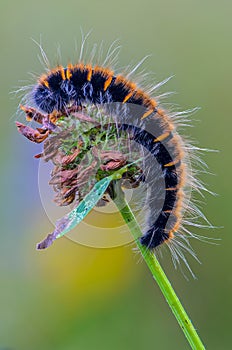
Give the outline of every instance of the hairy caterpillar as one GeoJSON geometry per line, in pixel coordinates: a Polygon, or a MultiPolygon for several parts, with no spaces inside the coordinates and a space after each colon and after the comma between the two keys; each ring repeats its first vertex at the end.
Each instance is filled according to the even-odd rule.
{"type": "MultiPolygon", "coordinates": [[[[193,150],[198,151],[197,147],[192,146],[177,133],[177,126],[186,121],[188,112],[176,113],[169,113],[160,107],[159,98],[152,95],[165,81],[151,88],[145,88],[128,78],[140,65],[139,63],[128,75],[115,73],[112,69],[108,59],[115,53],[115,49],[110,50],[104,65],[89,63],[83,63],[82,59],[76,64],[68,64],[66,68],[60,65],[53,69],[47,69],[47,73],[40,76],[36,84],[30,90],[24,99],[26,106],[21,106],[22,110],[26,113],[27,119],[39,122],[43,126],[36,130],[17,122],[18,129],[21,133],[32,141],[39,143],[45,141],[56,129],[61,117],[68,117],[79,113],[92,106],[105,109],[105,114],[113,113],[118,132],[124,130],[134,140],[145,147],[156,159],[161,169],[161,176],[165,186],[164,190],[154,188],[150,199],[149,208],[148,228],[141,238],[141,243],[149,249],[153,249],[166,242],[173,254],[173,258],[178,261],[182,258],[186,261],[182,250],[187,250],[195,256],[188,244],[185,233],[194,236],[183,224],[191,224],[190,220],[183,217],[186,208],[193,219],[200,216],[204,217],[196,206],[189,201],[189,195],[192,190],[205,190],[204,186],[196,179],[195,173],[190,170],[189,157],[193,150]],[[152,211],[154,202],[159,203],[159,195],[163,198],[159,207],[157,216],[154,221],[152,211]]],[[[44,51],[40,49],[46,63],[47,61],[44,51]]],[[[120,162],[116,164],[119,168],[125,164],[120,162]]],[[[69,197],[70,201],[75,197],[75,192],[73,196],[69,197]]],[[[98,119],[95,123],[102,124],[98,119]]],[[[92,120],[87,120],[92,124],[92,120]]]]}

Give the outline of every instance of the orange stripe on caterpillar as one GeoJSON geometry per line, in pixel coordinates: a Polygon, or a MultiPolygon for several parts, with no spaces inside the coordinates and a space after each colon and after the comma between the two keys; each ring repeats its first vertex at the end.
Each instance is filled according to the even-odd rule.
{"type": "Polygon", "coordinates": [[[133,92],[131,92],[127,95],[126,95],[123,101],[123,103],[125,103],[130,99],[133,94],[133,92]]]}
{"type": "Polygon", "coordinates": [[[49,77],[45,74],[41,76],[39,80],[39,83],[47,87],[48,88],[49,88],[49,84],[47,80],[47,77],[49,77]]]}
{"type": "Polygon", "coordinates": [[[178,162],[179,164],[179,159],[177,159],[173,161],[163,165],[165,166],[163,167],[169,167],[177,164],[178,162]]]}
{"type": "Polygon", "coordinates": [[[61,74],[62,79],[65,80],[66,80],[66,76],[65,71],[63,66],[58,66],[58,70],[61,74]]]}
{"type": "Polygon", "coordinates": [[[106,81],[105,81],[104,86],[104,90],[105,92],[111,83],[113,78],[113,74],[111,77],[110,75],[106,81]]]}
{"type": "Polygon", "coordinates": [[[85,70],[86,69],[88,73],[87,74],[87,81],[91,81],[92,75],[93,70],[92,72],[92,66],[89,64],[85,66],[85,70]]]}
{"type": "Polygon", "coordinates": [[[69,81],[72,76],[73,66],[70,62],[67,67],[66,74],[67,79],[68,79],[69,81]]]}
{"type": "Polygon", "coordinates": [[[149,116],[156,111],[152,109],[153,110],[147,110],[149,111],[145,112],[141,118],[142,119],[144,119],[149,116]]]}
{"type": "Polygon", "coordinates": [[[167,132],[154,139],[154,142],[159,142],[165,140],[170,134],[170,132],[167,132]]]}

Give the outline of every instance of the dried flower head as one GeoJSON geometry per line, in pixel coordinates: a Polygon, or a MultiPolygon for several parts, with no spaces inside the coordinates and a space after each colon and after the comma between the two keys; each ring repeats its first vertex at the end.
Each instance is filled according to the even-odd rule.
{"type": "MultiPolygon", "coordinates": [[[[34,129],[21,123],[16,122],[19,132],[31,141],[38,143],[44,143],[43,152],[34,156],[46,162],[51,161],[54,165],[49,183],[53,188],[55,192],[55,202],[60,206],[70,205],[74,200],[77,205],[90,190],[94,183],[106,176],[130,163],[132,155],[128,134],[123,140],[122,133],[120,139],[115,125],[101,125],[101,120],[104,112],[96,106],[76,110],[72,107],[54,118],[54,113],[44,115],[33,108],[22,106],[22,110],[26,113],[26,117],[42,124],[42,128],[34,129]]],[[[124,186],[130,184],[131,187],[137,187],[142,179],[141,170],[136,164],[123,174],[124,186]]],[[[99,205],[106,205],[109,201],[105,195],[99,203],[99,205]]],[[[139,155],[138,149],[134,154],[137,159],[139,155]]]]}

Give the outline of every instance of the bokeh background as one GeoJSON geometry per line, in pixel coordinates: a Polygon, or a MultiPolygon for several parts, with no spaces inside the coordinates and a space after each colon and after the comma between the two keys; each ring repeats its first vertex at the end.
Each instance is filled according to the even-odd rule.
{"type": "Polygon", "coordinates": [[[232,291],[231,258],[232,237],[230,225],[231,205],[231,97],[231,58],[232,2],[226,0],[216,1],[184,0],[100,1],[54,1],[2,0],[0,5],[1,69],[1,125],[0,129],[1,185],[0,303],[0,349],[15,350],[37,350],[144,349],[187,349],[188,345],[184,337],[147,268],[129,246],[110,249],[95,249],[79,245],[66,238],[61,239],[44,253],[36,251],[35,246],[53,226],[47,217],[40,200],[37,179],[38,161],[32,158],[38,149],[19,135],[14,124],[19,99],[9,93],[29,78],[28,72],[42,73],[43,69],[37,57],[39,49],[30,38],[39,41],[41,35],[45,51],[54,63],[58,45],[60,43],[64,65],[75,53],[75,41],[80,44],[80,26],[86,32],[93,28],[88,45],[104,40],[107,45],[119,38],[121,46],[120,65],[124,66],[131,62],[137,62],[145,55],[152,54],[143,67],[154,72],[157,81],[176,74],[164,89],[178,93],[167,100],[184,109],[200,106],[201,110],[194,117],[194,128],[187,129],[187,134],[198,140],[201,147],[219,149],[221,153],[208,153],[203,157],[213,175],[205,175],[203,180],[211,190],[219,193],[218,198],[206,194],[204,212],[212,223],[225,228],[207,231],[199,230],[195,232],[221,238],[219,245],[212,245],[196,241],[192,244],[203,264],[189,260],[198,279],[186,281],[180,271],[175,271],[169,260],[163,259],[162,264],[192,319],[208,349],[231,350],[231,295],[232,291]]]}

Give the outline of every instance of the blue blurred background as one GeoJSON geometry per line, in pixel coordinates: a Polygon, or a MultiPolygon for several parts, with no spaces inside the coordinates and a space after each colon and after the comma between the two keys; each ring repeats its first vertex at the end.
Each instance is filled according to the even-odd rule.
{"type": "Polygon", "coordinates": [[[231,294],[232,290],[231,259],[232,236],[230,229],[231,191],[231,117],[231,55],[232,3],[226,0],[216,1],[185,0],[133,1],[59,1],[10,1],[2,0],[0,5],[1,67],[1,148],[1,234],[0,257],[1,282],[0,297],[0,348],[12,350],[39,350],[142,349],[146,348],[167,349],[188,349],[187,344],[181,331],[145,265],[139,259],[130,246],[111,249],[93,249],[76,244],[66,238],[61,239],[45,252],[35,251],[35,245],[53,227],[47,217],[40,200],[37,180],[38,162],[32,157],[39,150],[18,134],[14,124],[19,99],[8,93],[29,78],[28,72],[42,73],[43,69],[37,57],[38,49],[31,39],[39,41],[41,34],[45,51],[54,63],[58,45],[60,43],[64,65],[74,54],[75,41],[80,44],[80,26],[86,32],[93,29],[88,45],[104,40],[107,46],[115,39],[119,39],[121,44],[120,65],[124,66],[132,61],[136,63],[147,54],[153,54],[145,63],[146,70],[156,72],[156,82],[174,74],[175,76],[164,89],[179,92],[168,99],[185,109],[200,106],[201,110],[193,117],[199,120],[186,133],[198,140],[201,147],[219,149],[221,153],[207,153],[204,158],[215,176],[205,175],[203,179],[208,187],[219,194],[217,198],[206,194],[204,212],[212,223],[225,228],[206,232],[199,230],[194,232],[222,238],[220,244],[216,246],[196,241],[192,243],[203,265],[198,264],[190,259],[190,263],[198,279],[186,281],[179,271],[175,271],[169,260],[161,261],[178,294],[183,302],[208,349],[231,349],[231,294]]]}

